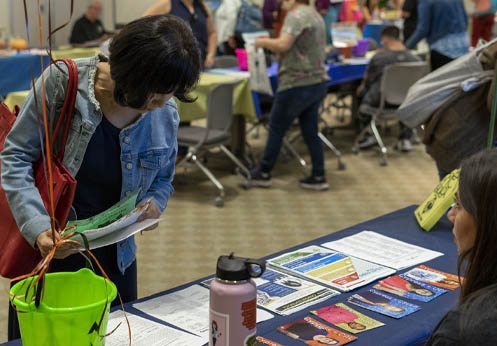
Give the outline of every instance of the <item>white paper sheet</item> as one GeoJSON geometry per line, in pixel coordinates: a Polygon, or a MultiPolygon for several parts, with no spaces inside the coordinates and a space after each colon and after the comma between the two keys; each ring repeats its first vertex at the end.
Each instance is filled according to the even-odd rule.
{"type": "Polygon", "coordinates": [[[136,233],[145,229],[159,222],[161,219],[146,219],[146,220],[139,222],[134,223],[117,231],[89,242],[90,250],[102,247],[108,245],[116,243],[123,240],[136,233]]]}
{"type": "MultiPolygon", "coordinates": [[[[202,338],[184,332],[129,313],[126,313],[131,327],[132,337],[132,346],[138,346],[202,346],[206,343],[202,338]]],[[[106,332],[112,331],[120,322],[122,324],[110,335],[106,337],[105,346],[122,346],[129,345],[129,340],[128,327],[124,318],[122,311],[118,310],[110,314],[106,332]]]]}
{"type": "Polygon", "coordinates": [[[322,246],[368,261],[399,270],[422,263],[443,255],[442,253],[417,246],[388,237],[372,231],[362,231],[360,233],[334,241],[322,244],[322,246]]]}
{"type": "MultiPolygon", "coordinates": [[[[188,288],[132,305],[133,307],[151,316],[167,322],[184,330],[186,330],[199,336],[207,343],[209,339],[209,290],[199,285],[193,285],[188,288]]],[[[269,319],[273,317],[270,313],[257,309],[257,322],[269,319]]]]}

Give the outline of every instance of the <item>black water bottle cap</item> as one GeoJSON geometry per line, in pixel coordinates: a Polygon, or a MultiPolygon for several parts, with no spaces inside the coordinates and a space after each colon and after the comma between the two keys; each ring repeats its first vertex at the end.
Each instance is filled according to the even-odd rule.
{"type": "Polygon", "coordinates": [[[219,256],[217,263],[216,277],[223,280],[232,281],[239,281],[248,280],[252,278],[260,277],[264,272],[266,267],[264,261],[246,258],[237,257],[236,258],[232,252],[229,256],[219,256]]]}

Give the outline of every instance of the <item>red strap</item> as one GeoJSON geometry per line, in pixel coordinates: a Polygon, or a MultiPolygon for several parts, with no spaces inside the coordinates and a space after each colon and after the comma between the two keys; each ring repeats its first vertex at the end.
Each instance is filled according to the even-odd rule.
{"type": "Polygon", "coordinates": [[[65,63],[68,69],[68,73],[69,77],[65,100],[56,126],[53,134],[52,141],[52,149],[58,137],[59,130],[64,123],[63,136],[61,142],[59,151],[57,157],[62,161],[64,157],[66,143],[74,109],[78,83],[78,74],[77,67],[74,61],[70,59],[59,59],[55,62],[61,62],[65,63]]]}

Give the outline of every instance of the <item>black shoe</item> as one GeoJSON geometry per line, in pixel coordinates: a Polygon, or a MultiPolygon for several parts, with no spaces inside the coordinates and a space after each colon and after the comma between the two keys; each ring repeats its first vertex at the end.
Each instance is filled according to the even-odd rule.
{"type": "Polygon", "coordinates": [[[250,171],[251,178],[251,182],[252,186],[268,188],[272,186],[271,175],[268,173],[264,172],[258,167],[250,171]]]}
{"type": "Polygon", "coordinates": [[[312,176],[312,175],[304,179],[300,180],[300,186],[305,189],[308,189],[317,191],[321,191],[329,189],[329,185],[326,181],[326,180],[325,176],[312,176]]]}

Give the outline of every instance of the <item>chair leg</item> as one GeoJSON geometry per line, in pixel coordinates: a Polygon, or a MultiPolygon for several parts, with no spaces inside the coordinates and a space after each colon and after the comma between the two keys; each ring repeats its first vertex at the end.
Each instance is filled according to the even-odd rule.
{"type": "Polygon", "coordinates": [[[380,147],[381,151],[380,165],[382,166],[386,166],[387,164],[387,149],[383,142],[378,130],[376,126],[376,119],[373,117],[370,124],[371,129],[380,147]]]}
{"type": "Polygon", "coordinates": [[[324,144],[328,147],[334,152],[337,157],[338,163],[338,170],[343,170],[347,169],[345,164],[342,160],[342,155],[340,151],[333,145],[323,133],[319,131],[318,136],[324,144]]]}
{"type": "Polygon", "coordinates": [[[360,141],[369,130],[369,127],[371,126],[366,126],[359,134],[356,138],[354,144],[352,148],[352,152],[355,154],[358,154],[359,152],[359,145],[360,141]]]}
{"type": "Polygon", "coordinates": [[[241,171],[243,171],[243,174],[240,174],[244,177],[245,181],[245,182],[243,186],[244,188],[249,189],[251,186],[251,176],[250,172],[234,154],[228,149],[223,145],[220,145],[221,150],[236,164],[241,171]]]}
{"type": "Polygon", "coordinates": [[[198,166],[214,185],[218,188],[219,192],[218,198],[217,196],[215,200],[215,206],[220,207],[224,206],[224,202],[225,192],[224,188],[222,185],[211,172],[210,170],[209,170],[201,163],[196,155],[192,153],[191,158],[192,161],[198,166]]]}
{"type": "Polygon", "coordinates": [[[289,142],[286,138],[283,138],[283,144],[284,146],[293,156],[297,158],[304,171],[306,171],[307,165],[306,161],[301,157],[289,142]]]}

